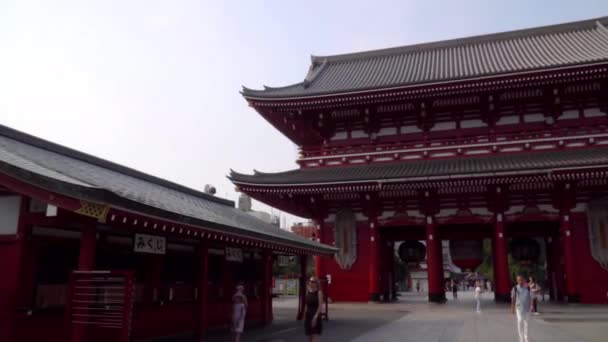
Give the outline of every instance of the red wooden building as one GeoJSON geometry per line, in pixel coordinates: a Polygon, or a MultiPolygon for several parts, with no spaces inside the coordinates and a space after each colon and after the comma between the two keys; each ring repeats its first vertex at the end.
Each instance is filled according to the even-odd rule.
{"type": "Polygon", "coordinates": [[[294,224],[291,228],[291,231],[295,234],[307,239],[316,239],[317,230],[314,224],[315,223],[307,222],[300,222],[302,223],[298,223],[294,224]]]}
{"type": "Polygon", "coordinates": [[[556,298],[589,303],[608,303],[608,238],[605,199],[608,188],[608,17],[584,21],[410,46],[332,56],[315,57],[303,81],[286,87],[266,87],[262,90],[243,89],[242,93],[249,105],[300,148],[299,169],[276,173],[256,172],[252,175],[231,172],[230,179],[245,193],[272,206],[316,221],[320,241],[340,248],[334,258],[318,258],[317,273],[332,276],[331,298],[340,301],[365,301],[391,297],[393,242],[408,240],[426,240],[430,301],[444,301],[441,241],[492,239],[496,300],[508,300],[511,280],[508,269],[509,241],[532,236],[542,243],[548,276],[545,283],[556,298]]]}
{"type": "Polygon", "coordinates": [[[268,323],[272,320],[271,289],[271,264],[276,254],[332,254],[335,248],[305,239],[261,221],[235,208],[234,203],[4,127],[0,127],[0,341],[97,341],[118,341],[176,334],[194,334],[203,336],[207,328],[225,326],[229,320],[231,299],[236,283],[243,283],[249,300],[248,319],[250,323],[268,323]]]}

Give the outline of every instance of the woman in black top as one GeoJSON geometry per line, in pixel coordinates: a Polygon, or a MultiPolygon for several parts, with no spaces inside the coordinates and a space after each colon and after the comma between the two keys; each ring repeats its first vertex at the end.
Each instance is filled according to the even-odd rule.
{"type": "Polygon", "coordinates": [[[315,277],[311,277],[308,283],[305,306],[305,333],[309,338],[309,342],[316,342],[319,335],[321,335],[322,331],[321,309],[323,305],[323,296],[320,287],[319,280],[315,277]]]}

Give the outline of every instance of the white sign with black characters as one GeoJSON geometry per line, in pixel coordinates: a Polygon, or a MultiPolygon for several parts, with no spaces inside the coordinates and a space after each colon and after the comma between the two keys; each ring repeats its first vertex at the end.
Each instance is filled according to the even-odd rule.
{"type": "Polygon", "coordinates": [[[290,261],[290,256],[288,255],[278,255],[277,258],[278,266],[283,267],[285,267],[289,265],[290,261]]]}
{"type": "Polygon", "coordinates": [[[237,262],[243,263],[243,250],[240,248],[225,247],[225,253],[226,261],[237,262]]]}
{"type": "Polygon", "coordinates": [[[144,234],[135,234],[134,245],[134,251],[136,252],[156,254],[166,254],[166,238],[164,237],[144,234]]]}

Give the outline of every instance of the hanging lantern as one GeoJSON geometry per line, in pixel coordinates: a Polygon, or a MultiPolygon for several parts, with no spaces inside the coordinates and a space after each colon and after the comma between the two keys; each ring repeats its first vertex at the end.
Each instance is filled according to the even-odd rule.
{"type": "Polygon", "coordinates": [[[540,244],[535,240],[531,238],[519,238],[513,239],[510,243],[510,252],[513,259],[521,263],[525,264],[529,264],[537,261],[540,255],[540,244]]]}
{"type": "Polygon", "coordinates": [[[456,240],[450,241],[450,255],[453,263],[465,272],[473,272],[483,261],[483,240],[456,240]]]}
{"type": "Polygon", "coordinates": [[[426,255],[426,247],[422,242],[418,241],[405,241],[399,246],[398,253],[400,258],[410,266],[416,266],[423,261],[426,255]]]}

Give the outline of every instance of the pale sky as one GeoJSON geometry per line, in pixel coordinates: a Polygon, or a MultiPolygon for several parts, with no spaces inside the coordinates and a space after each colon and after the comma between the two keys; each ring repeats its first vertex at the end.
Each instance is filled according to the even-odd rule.
{"type": "MultiPolygon", "coordinates": [[[[208,1],[98,0],[60,1],[0,0],[0,123],[13,128],[201,190],[208,183],[216,186],[220,196],[235,200],[239,196],[226,178],[230,168],[243,172],[255,170],[274,172],[295,168],[296,147],[249,107],[239,93],[241,85],[258,88],[263,85],[278,86],[299,82],[304,78],[312,55],[325,55],[419,43],[591,18],[608,15],[608,0],[532,0],[314,1],[208,1]]],[[[270,210],[265,205],[254,203],[254,210],[270,210]]],[[[288,224],[298,220],[290,215],[288,224]]]]}

